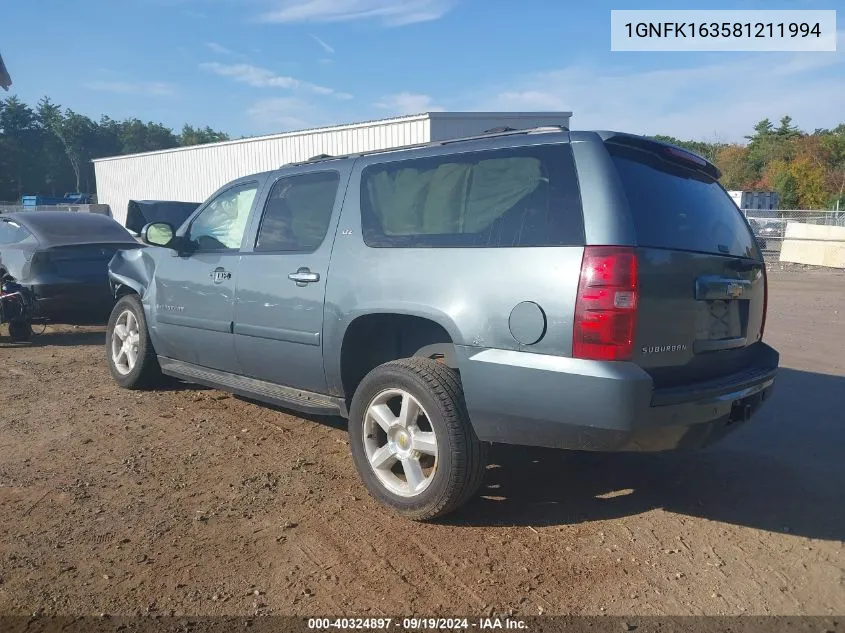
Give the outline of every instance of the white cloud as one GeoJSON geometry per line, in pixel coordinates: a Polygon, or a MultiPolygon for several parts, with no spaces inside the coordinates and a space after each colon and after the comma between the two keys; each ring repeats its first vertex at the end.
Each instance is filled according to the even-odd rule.
{"type": "Polygon", "coordinates": [[[214,62],[200,64],[200,68],[216,75],[229,78],[241,83],[260,88],[278,88],[305,91],[324,96],[329,96],[342,100],[347,100],[353,97],[347,93],[339,92],[333,89],[302,81],[292,77],[279,75],[270,70],[247,64],[223,64],[214,62]]]}
{"type": "Polygon", "coordinates": [[[309,34],[312,39],[329,55],[335,55],[335,49],[322,39],[314,34],[309,34]]]}
{"type": "Polygon", "coordinates": [[[266,22],[284,23],[303,22],[337,22],[359,20],[377,20],[387,26],[401,26],[414,23],[437,20],[451,9],[456,0],[283,0],[278,7],[264,13],[260,19],[266,22]]]}
{"type": "Polygon", "coordinates": [[[213,52],[218,54],[225,55],[232,55],[233,51],[222,45],[218,43],[214,42],[207,42],[206,47],[213,52]]]}
{"type": "Polygon", "coordinates": [[[291,89],[300,85],[299,80],[291,77],[278,75],[267,69],[247,64],[223,64],[214,62],[200,64],[202,69],[217,75],[256,87],[275,87],[291,89]]]}
{"type": "MultiPolygon", "coordinates": [[[[765,117],[775,120],[788,113],[797,124],[809,128],[834,125],[841,120],[842,106],[841,95],[845,93],[845,73],[839,72],[845,65],[845,57],[840,53],[763,53],[743,56],[727,54],[703,65],[651,70],[633,70],[623,67],[607,69],[583,65],[574,65],[551,71],[538,73],[513,81],[505,88],[490,88],[480,102],[472,104],[479,110],[573,110],[573,126],[582,129],[614,129],[647,134],[663,133],[683,138],[741,141],[757,121],[765,117]]],[[[844,38],[839,32],[840,47],[844,38]]]]}
{"type": "Polygon", "coordinates": [[[378,107],[389,111],[394,114],[400,115],[409,114],[415,114],[434,111],[443,111],[443,108],[434,104],[433,100],[429,95],[406,92],[396,94],[388,95],[374,105],[378,107]]]}
{"type": "Polygon", "coordinates": [[[317,126],[321,116],[315,110],[314,106],[306,101],[295,97],[262,99],[256,102],[247,110],[247,114],[261,131],[288,131],[305,129],[317,126]]]}
{"type": "Polygon", "coordinates": [[[138,82],[128,81],[108,81],[98,80],[85,83],[84,87],[90,90],[101,92],[106,92],[116,94],[125,94],[144,95],[160,97],[166,97],[175,95],[177,91],[175,86],[171,84],[163,82],[146,82],[142,81],[138,82]]]}

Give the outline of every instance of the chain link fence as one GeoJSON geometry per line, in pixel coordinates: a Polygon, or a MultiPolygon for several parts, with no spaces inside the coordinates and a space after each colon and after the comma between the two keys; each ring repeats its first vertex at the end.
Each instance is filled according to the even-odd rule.
{"type": "MultiPolygon", "coordinates": [[[[775,210],[743,209],[742,211],[748,220],[766,259],[779,260],[786,232],[788,222],[796,222],[804,224],[845,227],[845,210],[838,211],[818,210],[775,210]]],[[[790,239],[802,239],[798,238],[790,237],[790,239]]]]}

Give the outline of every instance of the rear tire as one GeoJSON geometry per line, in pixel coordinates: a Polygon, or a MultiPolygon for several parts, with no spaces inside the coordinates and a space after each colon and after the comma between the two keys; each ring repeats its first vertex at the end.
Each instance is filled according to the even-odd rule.
{"type": "Polygon", "coordinates": [[[106,334],[106,351],[108,364],[112,377],[121,387],[132,390],[154,387],[162,382],[162,375],[155,351],[149,337],[144,311],[139,297],[133,293],[119,299],[111,313],[106,334]]]}
{"type": "Polygon", "coordinates": [[[350,447],[356,468],[371,496],[398,513],[413,520],[428,520],[449,514],[467,502],[479,490],[486,467],[486,445],[479,441],[470,422],[458,373],[444,364],[425,358],[410,358],[389,362],[374,369],[363,379],[354,395],[350,409],[349,428],[350,447]]]}
{"type": "Polygon", "coordinates": [[[30,340],[33,333],[31,325],[26,319],[14,318],[8,324],[9,336],[13,342],[26,342],[30,340]]]}

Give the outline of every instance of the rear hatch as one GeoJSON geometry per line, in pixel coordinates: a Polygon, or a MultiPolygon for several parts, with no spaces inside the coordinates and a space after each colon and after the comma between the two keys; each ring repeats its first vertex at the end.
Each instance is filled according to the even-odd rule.
{"type": "Polygon", "coordinates": [[[664,144],[625,135],[605,140],[628,202],[637,238],[638,301],[632,360],[651,374],[656,389],[717,382],[725,377],[735,381],[764,367],[770,359],[769,348],[761,344],[764,327],[767,298],[765,265],[750,227],[717,179],[720,173],[701,157],[664,144]]]}

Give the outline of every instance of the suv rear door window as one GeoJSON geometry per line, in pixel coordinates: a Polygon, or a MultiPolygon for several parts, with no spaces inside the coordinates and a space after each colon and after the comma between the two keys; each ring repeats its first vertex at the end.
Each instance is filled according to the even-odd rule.
{"type": "Polygon", "coordinates": [[[705,175],[659,158],[652,153],[611,143],[606,143],[622,183],[631,211],[639,245],[643,246],[754,258],[756,254],[754,239],[736,205],[720,184],[705,175]]]}
{"type": "Polygon", "coordinates": [[[464,153],[376,164],[365,168],[362,178],[361,201],[363,234],[366,245],[378,247],[499,247],[583,245],[584,233],[577,179],[569,145],[560,144],[464,153]]]}
{"type": "Polygon", "coordinates": [[[318,248],[325,238],[338,193],[340,174],[336,171],[309,173],[281,178],[273,186],[266,203],[255,247],[255,251],[284,251],[313,252],[318,248]]]}

